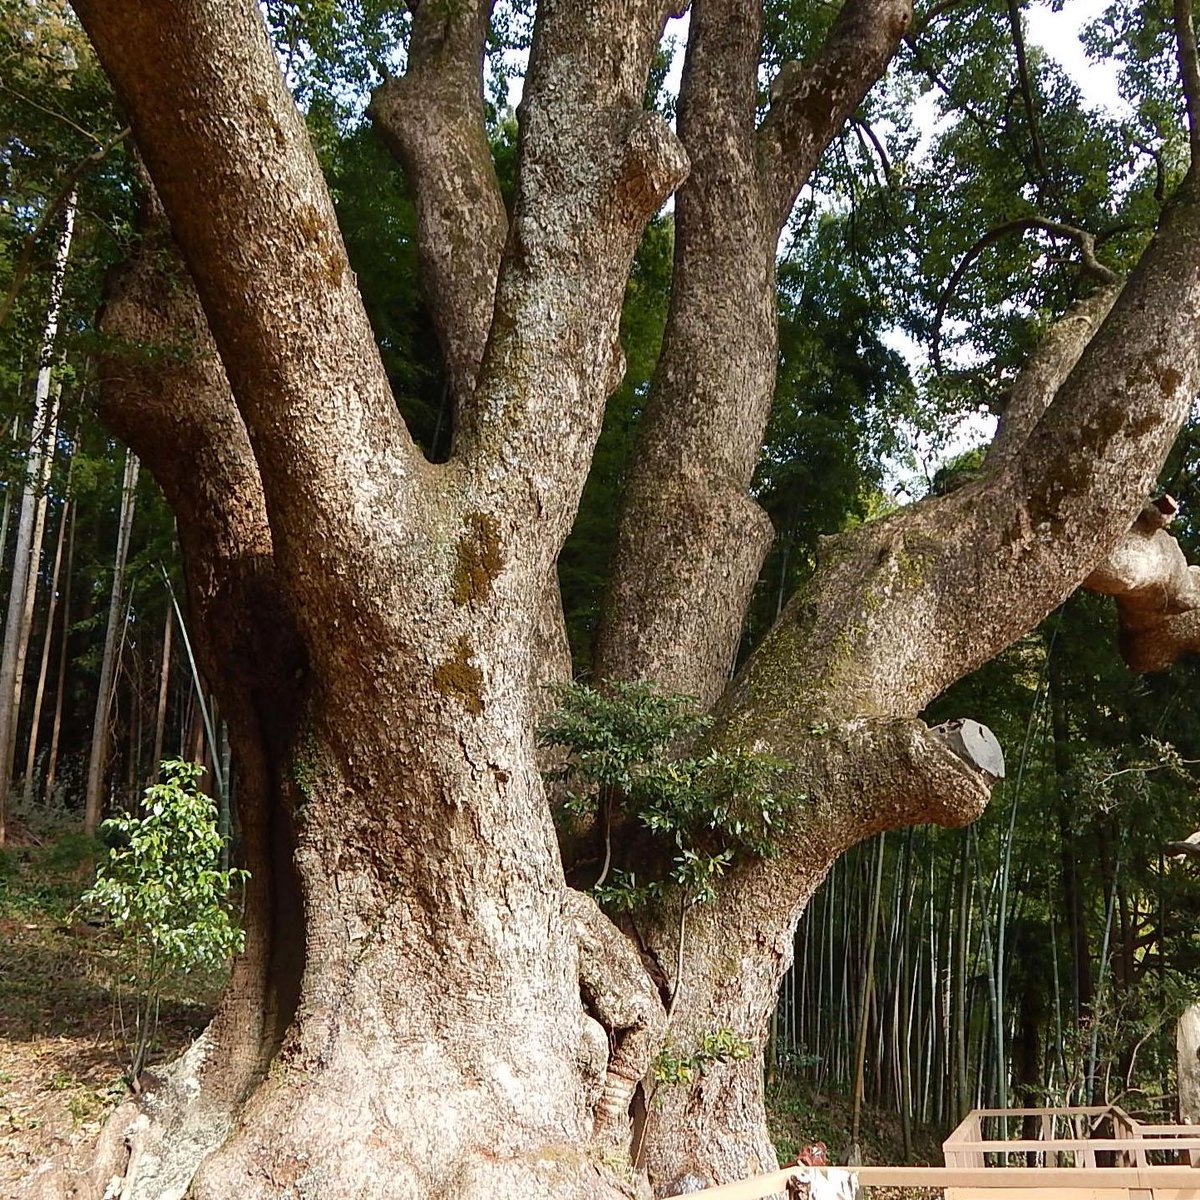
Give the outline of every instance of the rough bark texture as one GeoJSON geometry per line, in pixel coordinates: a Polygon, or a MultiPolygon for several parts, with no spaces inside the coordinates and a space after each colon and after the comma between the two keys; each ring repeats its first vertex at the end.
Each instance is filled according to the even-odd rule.
{"type": "Polygon", "coordinates": [[[421,270],[427,298],[442,350],[459,425],[463,406],[470,403],[491,322],[496,280],[508,223],[486,134],[483,105],[483,56],[493,0],[475,0],[454,6],[427,0],[415,6],[406,74],[383,84],[374,94],[368,113],[405,169],[417,202],[421,270]]]}
{"type": "MultiPolygon", "coordinates": [[[[453,402],[453,429],[459,430],[471,405],[493,313],[497,276],[509,225],[486,135],[483,102],[483,58],[493,0],[478,0],[448,9],[432,0],[415,6],[406,75],[386,82],[374,92],[368,114],[404,168],[417,203],[419,230],[418,246],[425,293],[442,351],[453,402]]],[[[543,598],[537,642],[544,648],[534,668],[534,687],[550,702],[545,686],[570,679],[571,659],[556,572],[550,572],[543,598]]]]}
{"type": "Polygon", "coordinates": [[[1178,1096],[1179,1104],[1178,1113],[1181,1123],[1194,1124],[1200,1120],[1200,1005],[1190,1005],[1179,1018],[1176,1029],[1178,1096]]]}
{"type": "Polygon", "coordinates": [[[678,128],[691,161],[691,172],[676,197],[675,256],[672,297],[662,354],[642,422],[614,559],[595,668],[599,678],[651,680],[668,690],[696,695],[706,707],[717,699],[729,677],[747,604],[772,535],[769,519],[747,494],[773,397],[776,354],[775,258],[779,235],[800,190],[827,145],[885,68],[912,16],[909,0],[853,0],[845,5],[820,52],[809,63],[790,63],[777,81],[771,110],[759,129],[755,126],[762,9],[758,0],[698,0],[694,5],[679,104],[678,128]]]}
{"type": "Polygon", "coordinates": [[[1119,290],[1116,286],[1099,290],[1076,304],[1048,331],[1020,372],[1008,394],[986,460],[989,468],[1001,465],[1015,457],[1020,451],[1033,428],[1049,406],[1055,394],[1110,310],[1119,290]]]}
{"type": "Polygon", "coordinates": [[[1128,532],[1118,542],[1106,558],[1085,580],[1086,587],[1115,597],[1120,625],[1120,644],[1123,656],[1133,670],[1145,672],[1167,669],[1183,652],[1200,649],[1200,568],[1189,565],[1177,541],[1165,529],[1176,509],[1169,496],[1147,504],[1128,532]]]}
{"type": "MultiPolygon", "coordinates": [[[[853,720],[830,724],[817,736],[811,735],[812,711],[767,729],[754,745],[793,763],[789,786],[797,797],[775,858],[745,863],[722,881],[717,902],[691,909],[683,925],[682,976],[675,975],[680,933],[677,903],[639,920],[639,935],[678,993],[667,1037],[674,1051],[688,1057],[700,1049],[705,1035],[727,1030],[745,1040],[753,1051],[745,1060],[711,1063],[694,1085],[658,1086],[651,1104],[645,1159],[657,1195],[675,1195],[689,1176],[710,1184],[731,1181],[777,1166],[765,1122],[762,1057],[780,979],[791,963],[795,922],[833,862],[849,845],[882,830],[913,823],[965,824],[983,813],[991,782],[962,761],[916,719],[853,720]]],[[[727,728],[736,728],[737,713],[729,713],[727,728]]]]}
{"type": "MultiPolygon", "coordinates": [[[[642,227],[687,171],[684,149],[641,99],[664,6],[647,0],[541,0],[520,116],[519,187],[496,274],[428,245],[422,259],[460,413],[449,463],[427,464],[398,418],[303,125],[284,89],[253,0],[77,0],[77,9],[123,99],[198,297],[136,267],[109,312],[138,341],[181,323],[196,349],[156,373],[133,366],[105,383],[132,398],[112,416],[160,478],[179,519],[192,605],[205,629],[205,664],[237,740],[253,886],[249,951],[201,1052],[200,1094],[216,1116],[194,1121],[179,1089],[138,1144],[131,1195],[168,1195],[154,1180],[187,1180],[192,1199],[362,1196],[457,1200],[646,1195],[647,1183],[622,1156],[635,1141],[659,1195],[770,1165],[758,1057],[797,915],[837,854],[870,833],[919,820],[958,824],[981,812],[990,783],[915,718],[935,694],[1024,632],[1096,569],[1129,528],[1200,379],[1198,191],[1190,175],[1153,246],[1070,374],[1012,403],[1013,448],[974,484],[828,542],[818,571],[716,706],[715,746],[771,752],[789,763],[792,816],[774,858],[735,863],[711,905],[684,913],[673,899],[637,916],[634,944],[565,883],[533,739],[546,583],[575,512],[620,357],[616,336],[626,277],[642,227]],[[667,1023],[670,1044],[692,1053],[707,1033],[728,1029],[756,1051],[741,1063],[714,1063],[693,1085],[660,1091],[638,1122],[637,1088],[667,1023]]],[[[751,0],[700,0],[694,13],[679,126],[696,174],[679,201],[675,297],[624,526],[600,669],[715,699],[727,671],[746,598],[769,532],[745,494],[770,400],[775,352],[773,257],[780,226],[817,155],[885,64],[911,13],[904,0],[851,0],[815,61],[787,71],[763,126],[753,126],[759,14],[751,0]]],[[[485,5],[418,5],[411,81],[375,101],[413,175],[425,239],[456,238],[468,204],[483,204],[489,249],[500,236],[491,176],[479,158],[478,56],[485,5]]]]}

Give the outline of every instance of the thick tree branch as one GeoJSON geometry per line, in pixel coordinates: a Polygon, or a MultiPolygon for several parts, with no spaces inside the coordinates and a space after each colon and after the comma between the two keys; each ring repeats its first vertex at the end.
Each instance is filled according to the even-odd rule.
{"type": "Polygon", "coordinates": [[[710,704],[724,687],[749,594],[773,533],[765,513],[746,495],[771,402],[776,355],[775,254],[777,231],[766,210],[755,157],[756,76],[761,38],[758,0],[698,0],[693,6],[679,102],[678,128],[691,160],[691,173],[676,197],[674,275],[668,323],[626,491],[596,656],[596,671],[601,678],[648,679],[667,690],[693,694],[710,704]]]}
{"type": "Polygon", "coordinates": [[[787,64],[772,85],[773,105],[758,134],[758,152],[770,209],[779,229],[787,221],[797,194],[826,147],[886,68],[913,17],[912,0],[847,0],[820,51],[810,62],[787,64]]]}
{"type": "MultiPolygon", "coordinates": [[[[756,747],[785,755],[792,766],[791,782],[799,794],[777,854],[766,860],[746,860],[718,882],[718,899],[690,909],[680,976],[675,975],[676,928],[667,903],[651,917],[639,918],[639,932],[667,972],[678,996],[667,1041],[682,1057],[693,1052],[713,1029],[730,1029],[748,1041],[749,1056],[742,1061],[712,1062],[696,1084],[659,1089],[650,1108],[650,1177],[661,1194],[672,1194],[671,1184],[691,1174],[707,1184],[731,1181],[775,1165],[761,1110],[762,1051],[779,983],[791,962],[795,922],[836,858],[849,846],[879,831],[922,821],[958,826],[978,817],[987,803],[991,781],[953,754],[942,739],[915,720],[859,719],[822,724],[819,733],[794,714],[765,730],[756,747]],[[659,1136],[663,1129],[688,1129],[688,1139],[659,1136]]],[[[719,739],[736,732],[745,716],[736,693],[718,715],[719,739]]]]}
{"type": "Polygon", "coordinates": [[[1075,303],[1044,335],[1017,376],[1008,392],[996,432],[985,460],[989,468],[1004,464],[1019,454],[1029,434],[1051,403],[1058,389],[1074,367],[1083,351],[1109,312],[1119,291],[1118,286],[1108,286],[1075,303]]]}
{"type": "Polygon", "coordinates": [[[377,88],[367,112],[408,174],[417,201],[418,245],[425,293],[439,338],[455,407],[459,411],[471,400],[491,321],[497,272],[507,230],[507,219],[486,134],[483,100],[483,58],[493,0],[476,0],[449,6],[430,1],[415,7],[406,74],[377,88]]]}
{"type": "MultiPolygon", "coordinates": [[[[1193,334],[1200,316],[1200,189],[1192,172],[1166,210],[1162,226],[1105,320],[1026,437],[1011,435],[1021,452],[1004,455],[980,480],[824,543],[816,576],[793,601],[735,682],[736,706],[771,722],[828,721],[828,712],[915,715],[951,683],[1025,633],[1082,583],[1124,535],[1154,485],[1155,476],[1200,384],[1200,345],[1193,334]]],[[[1055,369],[1031,410],[1036,413],[1059,372],[1055,369]]]]}
{"type": "Polygon", "coordinates": [[[680,144],[660,118],[642,109],[642,96],[658,32],[661,6],[651,0],[609,1],[585,6],[556,2],[539,5],[520,119],[519,188],[497,288],[495,316],[473,403],[455,441],[454,462],[465,469],[468,502],[511,521],[511,544],[535,551],[547,571],[573,519],[601,422],[604,401],[619,377],[613,370],[619,315],[630,264],[645,222],[685,176],[687,163],[680,144]]]}
{"type": "Polygon", "coordinates": [[[341,565],[346,548],[372,544],[382,512],[406,512],[417,486],[419,458],[402,424],[344,251],[330,199],[301,117],[287,93],[254,0],[137,0],[79,0],[74,6],[131,117],[134,133],[195,283],[259,462],[277,551],[290,586],[312,597],[350,586],[341,565]]]}
{"type": "Polygon", "coordinates": [[[695,694],[707,705],[717,698],[728,677],[749,596],[772,535],[765,513],[746,495],[772,400],[776,360],[775,257],[779,232],[820,154],[883,70],[912,12],[908,0],[852,0],[844,6],[822,50],[807,64],[790,64],[775,82],[772,111],[756,131],[757,76],[761,46],[761,5],[755,0],[698,0],[693,6],[677,124],[692,161],[692,171],[676,199],[674,288],[663,350],[639,433],[596,654],[596,670],[601,677],[652,680],[665,689],[695,694]]]}

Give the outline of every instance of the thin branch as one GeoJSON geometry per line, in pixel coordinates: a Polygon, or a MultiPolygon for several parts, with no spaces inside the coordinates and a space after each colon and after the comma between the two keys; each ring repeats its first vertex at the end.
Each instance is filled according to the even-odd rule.
{"type": "Polygon", "coordinates": [[[1044,154],[1029,69],[1021,18],[1020,0],[1008,0],[1008,13],[1017,63],[1019,84],[1024,106],[1037,170],[1042,182],[1049,190],[1053,189],[1044,154]]]}
{"type": "Polygon", "coordinates": [[[27,105],[62,122],[89,140],[99,145],[103,145],[103,139],[80,125],[67,115],[47,106],[17,90],[7,83],[0,82],[0,88],[27,105]]]}
{"type": "Polygon", "coordinates": [[[1200,62],[1198,58],[1191,0],[1174,0],[1174,12],[1179,64],[1188,115],[1190,147],[1192,166],[1200,165],[1200,62]]]}
{"type": "Polygon", "coordinates": [[[1013,232],[1022,233],[1038,228],[1054,236],[1068,238],[1078,245],[1084,271],[1106,285],[1114,285],[1120,282],[1120,277],[1096,258],[1094,234],[1075,226],[1034,216],[1019,218],[1005,222],[984,234],[964,255],[956,267],[942,292],[936,311],[931,350],[931,358],[936,371],[941,372],[940,341],[941,328],[947,306],[965,272],[987,247],[1013,232]]]}
{"type": "Polygon", "coordinates": [[[995,133],[994,123],[987,120],[967,103],[956,96],[949,84],[945,82],[937,68],[928,60],[918,46],[914,36],[910,35],[903,38],[903,43],[912,55],[914,64],[933,86],[945,96],[954,110],[961,113],[990,138],[994,137],[995,133]]]}
{"type": "Polygon", "coordinates": [[[877,154],[889,187],[894,186],[895,179],[891,162],[882,143],[869,123],[856,116],[851,116],[851,123],[859,138],[860,143],[864,143],[864,139],[869,140],[877,154]]]}
{"type": "Polygon", "coordinates": [[[9,288],[0,307],[0,327],[5,323],[17,296],[30,270],[34,250],[39,239],[54,220],[75,190],[80,179],[87,171],[101,163],[115,147],[131,133],[127,126],[107,143],[103,144],[73,167],[67,174],[59,191],[46,207],[37,224],[26,237],[17,258],[9,288]]]}

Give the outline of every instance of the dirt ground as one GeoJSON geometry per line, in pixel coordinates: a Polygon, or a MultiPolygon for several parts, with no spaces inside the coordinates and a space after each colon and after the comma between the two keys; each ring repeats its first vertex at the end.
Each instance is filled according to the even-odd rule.
{"type": "MultiPolygon", "coordinates": [[[[95,1136],[107,1112],[129,1092],[122,1074],[122,1041],[114,1032],[113,988],[118,966],[103,931],[90,926],[72,911],[90,873],[95,846],[69,845],[66,849],[19,834],[0,859],[0,1197],[12,1194],[16,1184],[60,1150],[95,1136]]],[[[212,980],[169,997],[162,1006],[153,1062],[174,1056],[205,1026],[212,1001],[212,980]]]]}

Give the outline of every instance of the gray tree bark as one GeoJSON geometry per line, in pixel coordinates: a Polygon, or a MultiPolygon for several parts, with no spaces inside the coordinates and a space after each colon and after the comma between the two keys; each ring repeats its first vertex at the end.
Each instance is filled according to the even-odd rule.
{"type": "Polygon", "coordinates": [[[1195,1124],[1200,1121],[1200,1005],[1190,1005],[1179,1018],[1176,1029],[1178,1096],[1178,1119],[1185,1124],[1195,1124]]]}

